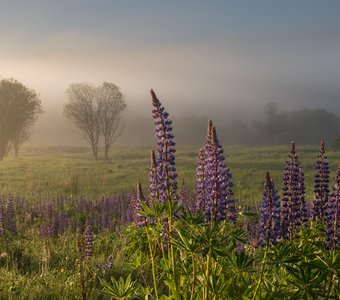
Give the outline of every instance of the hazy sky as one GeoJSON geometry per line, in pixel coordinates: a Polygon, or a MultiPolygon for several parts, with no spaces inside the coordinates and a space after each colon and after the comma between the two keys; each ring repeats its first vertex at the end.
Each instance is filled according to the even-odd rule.
{"type": "Polygon", "coordinates": [[[331,109],[340,114],[340,8],[340,0],[250,1],[204,1],[194,0],[190,1],[104,0],[100,1],[78,0],[0,1],[0,75],[17,79],[40,92],[45,110],[51,111],[53,106],[60,109],[65,101],[65,90],[70,83],[84,81],[99,83],[110,81],[120,86],[127,99],[130,111],[150,111],[149,89],[153,87],[170,112],[177,114],[214,114],[220,116],[246,108],[247,112],[261,111],[264,103],[277,102],[280,108],[321,107],[331,109]]]}

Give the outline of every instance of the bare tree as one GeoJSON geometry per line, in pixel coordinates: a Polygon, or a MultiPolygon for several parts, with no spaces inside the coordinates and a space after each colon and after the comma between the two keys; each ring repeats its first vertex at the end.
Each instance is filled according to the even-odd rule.
{"type": "MultiPolygon", "coordinates": [[[[14,79],[4,79],[0,81],[0,160],[2,160],[7,153],[11,142],[17,136],[24,131],[28,132],[30,127],[31,127],[42,112],[41,106],[41,102],[37,94],[34,90],[28,88],[21,83],[14,79]]],[[[23,142],[22,138],[20,142],[23,142]]]]}
{"type": "Polygon", "coordinates": [[[64,113],[66,117],[72,120],[75,124],[81,131],[85,139],[90,143],[94,157],[97,161],[98,157],[98,145],[100,133],[99,121],[99,117],[100,111],[98,105],[97,96],[97,92],[96,88],[92,85],[87,83],[72,83],[66,91],[68,102],[64,107],[64,113]]]}
{"type": "Polygon", "coordinates": [[[98,103],[100,110],[100,120],[99,118],[100,129],[103,136],[104,142],[105,160],[108,160],[109,151],[111,146],[123,132],[123,127],[121,121],[121,113],[126,109],[126,104],[123,96],[118,87],[112,83],[105,82],[99,87],[98,96],[98,103]]]}
{"type": "Polygon", "coordinates": [[[101,133],[103,135],[104,143],[105,159],[108,159],[109,150],[111,146],[121,134],[123,129],[121,123],[121,113],[127,107],[122,94],[117,86],[111,83],[104,82],[101,86],[97,87],[87,83],[77,83],[71,84],[67,91],[68,103],[65,105],[64,110],[65,115],[75,123],[77,127],[81,130],[86,140],[90,143],[95,159],[98,159],[98,144],[101,133]]]}

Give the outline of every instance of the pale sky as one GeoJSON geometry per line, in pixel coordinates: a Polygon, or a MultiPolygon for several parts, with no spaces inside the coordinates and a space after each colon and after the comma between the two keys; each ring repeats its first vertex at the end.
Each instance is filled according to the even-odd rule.
{"type": "Polygon", "coordinates": [[[0,76],[13,77],[39,92],[46,111],[61,110],[65,100],[65,91],[70,83],[86,81],[99,84],[106,80],[117,84],[125,95],[131,112],[150,111],[149,90],[154,89],[170,112],[175,114],[204,115],[215,114],[219,117],[244,110],[260,112],[264,103],[277,102],[282,109],[307,107],[332,109],[340,115],[340,1],[287,0],[283,1],[225,1],[192,1],[104,0],[100,1],[76,0],[0,1],[0,76]]]}

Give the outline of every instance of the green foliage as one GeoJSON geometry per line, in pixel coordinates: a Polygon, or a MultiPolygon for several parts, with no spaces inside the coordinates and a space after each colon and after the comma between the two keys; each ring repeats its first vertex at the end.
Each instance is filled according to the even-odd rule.
{"type": "Polygon", "coordinates": [[[119,300],[124,300],[133,299],[136,292],[139,287],[137,283],[131,280],[131,275],[128,275],[126,279],[124,280],[121,276],[118,281],[113,277],[111,277],[111,283],[110,283],[103,279],[100,279],[100,284],[101,284],[103,288],[102,293],[103,293],[110,296],[114,299],[119,300]]]}

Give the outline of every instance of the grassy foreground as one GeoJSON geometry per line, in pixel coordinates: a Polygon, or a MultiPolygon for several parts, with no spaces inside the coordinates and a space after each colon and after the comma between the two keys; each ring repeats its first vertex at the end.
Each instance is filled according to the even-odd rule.
{"type": "MultiPolygon", "coordinates": [[[[0,194],[17,193],[27,196],[33,193],[51,196],[62,194],[70,196],[77,196],[84,195],[88,197],[96,197],[113,194],[119,192],[128,192],[134,187],[139,178],[146,189],[148,182],[150,147],[116,147],[111,151],[111,161],[93,160],[90,151],[86,148],[64,148],[60,147],[50,148],[24,148],[19,157],[7,156],[4,161],[0,162],[0,194]]],[[[234,188],[236,200],[243,200],[251,202],[260,201],[265,171],[270,172],[278,188],[281,189],[281,181],[284,163],[287,158],[289,145],[285,146],[257,147],[225,147],[226,161],[233,175],[234,188]]],[[[184,180],[191,190],[194,190],[195,182],[195,167],[198,147],[179,147],[176,154],[176,163],[180,184],[184,180]]],[[[297,152],[305,172],[306,182],[307,199],[311,199],[314,174],[314,166],[318,152],[318,147],[302,146],[297,145],[297,152]]],[[[331,178],[333,178],[338,162],[340,163],[340,152],[327,152],[331,169],[331,178]]]]}
{"type": "MultiPolygon", "coordinates": [[[[167,266],[171,266],[169,258],[161,250],[169,248],[158,246],[164,242],[163,222],[159,222],[154,226],[138,228],[134,225],[126,226],[103,226],[103,215],[115,221],[110,213],[122,213],[115,205],[109,212],[104,202],[96,201],[102,196],[131,190],[141,178],[145,193],[148,187],[149,159],[149,148],[138,148],[116,147],[112,152],[110,161],[94,161],[87,148],[26,148],[18,158],[10,156],[0,163],[0,194],[17,193],[28,198],[39,193],[50,198],[25,201],[19,197],[13,214],[6,199],[2,199],[2,209],[6,212],[2,236],[0,238],[0,299],[110,299],[103,294],[103,280],[109,281],[112,287],[121,275],[123,281],[117,284],[117,289],[130,284],[132,291],[138,291],[141,295],[128,297],[122,296],[113,299],[146,299],[145,295],[159,295],[161,299],[170,299],[165,296],[171,290],[185,292],[183,299],[257,299],[336,299],[339,289],[339,264],[339,252],[322,250],[325,235],[322,229],[313,226],[304,230],[297,239],[270,249],[257,247],[252,235],[256,224],[244,214],[240,217],[236,228],[225,222],[211,230],[196,217],[184,217],[174,221],[175,235],[171,237],[178,260],[174,280],[167,266]],[[85,243],[89,238],[93,244],[91,260],[84,258],[85,243]],[[87,215],[91,215],[93,232],[86,232],[87,215]],[[95,199],[87,202],[78,201],[81,195],[95,199]],[[207,264],[212,275],[205,277],[207,264]],[[13,219],[16,226],[15,233],[12,232],[13,219]],[[197,293],[205,298],[193,298],[197,293]],[[177,287],[172,287],[171,282],[176,282],[177,287]],[[67,195],[61,198],[55,197],[61,194],[67,195]],[[210,277],[217,280],[210,283],[210,277]],[[209,298],[214,291],[215,298],[209,298]],[[54,235],[55,224],[58,231],[54,235]]],[[[225,147],[226,160],[233,176],[236,205],[244,201],[248,203],[260,202],[265,171],[270,171],[280,192],[281,191],[283,166],[288,154],[289,145],[273,147],[225,147]]],[[[191,190],[194,190],[197,147],[183,147],[177,149],[176,162],[180,182],[184,179],[191,190]]],[[[307,199],[311,200],[316,159],[318,147],[296,147],[306,174],[307,199]]],[[[340,157],[340,153],[328,152],[332,179],[340,157]]]]}

